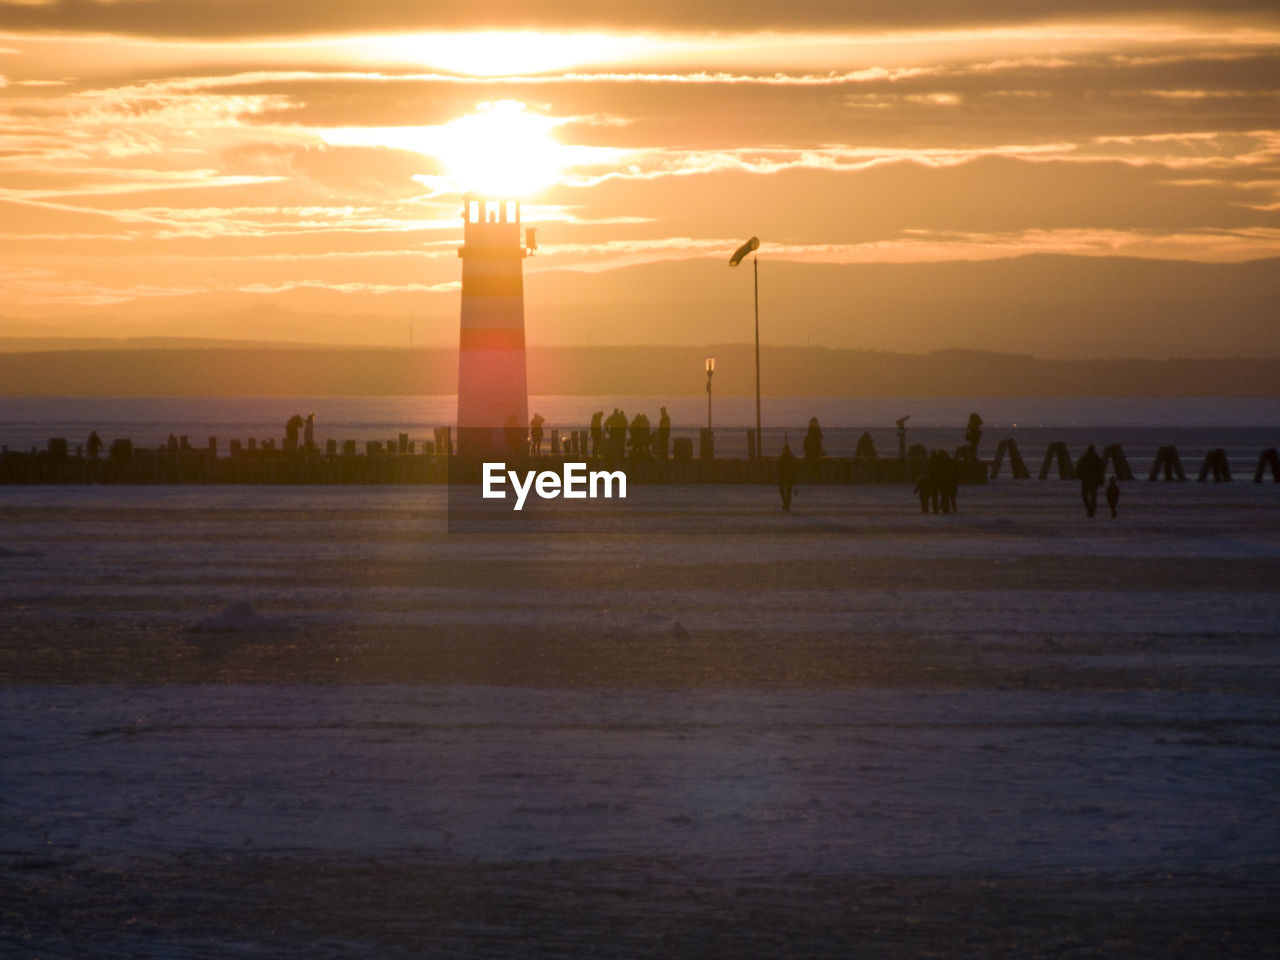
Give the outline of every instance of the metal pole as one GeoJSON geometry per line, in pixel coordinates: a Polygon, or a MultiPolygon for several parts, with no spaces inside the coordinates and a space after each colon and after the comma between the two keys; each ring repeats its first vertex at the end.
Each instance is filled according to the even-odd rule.
{"type": "Polygon", "coordinates": [[[758,280],[758,259],[753,254],[753,277],[755,308],[755,355],[756,377],[756,432],[755,436],[756,444],[756,459],[762,458],[761,408],[760,387],[760,362],[759,329],[758,280]]]}

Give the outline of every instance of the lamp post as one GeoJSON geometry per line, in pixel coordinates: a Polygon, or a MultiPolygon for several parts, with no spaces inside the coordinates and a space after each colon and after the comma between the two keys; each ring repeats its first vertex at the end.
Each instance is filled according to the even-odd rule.
{"type": "Polygon", "coordinates": [[[707,379],[706,384],[706,388],[708,403],[708,419],[707,430],[712,430],[712,378],[714,373],[716,360],[715,357],[706,357],[704,362],[707,379]]]}
{"type": "MultiPolygon", "coordinates": [[[[755,452],[758,459],[762,457],[761,405],[760,390],[759,308],[758,303],[758,260],[753,254],[753,281],[755,324],[756,405],[755,452]]],[[[759,238],[754,236],[736,250],[730,261],[730,267],[736,267],[748,253],[753,253],[759,248],[759,238]]]]}

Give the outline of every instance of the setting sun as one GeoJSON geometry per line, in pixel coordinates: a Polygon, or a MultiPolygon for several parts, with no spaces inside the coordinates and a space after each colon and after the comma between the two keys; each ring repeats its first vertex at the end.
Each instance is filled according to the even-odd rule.
{"type": "Polygon", "coordinates": [[[552,137],[556,119],[529,112],[523,103],[506,100],[481,106],[479,112],[452,121],[437,130],[433,152],[443,162],[451,180],[465,191],[504,196],[525,196],[554,182],[565,165],[565,148],[552,137]]]}
{"type": "Polygon", "coordinates": [[[525,197],[556,182],[562,171],[582,154],[600,151],[563,145],[551,133],[563,120],[529,111],[524,103],[512,100],[480,103],[475,112],[435,126],[347,127],[325,131],[323,138],[332,145],[391,148],[411,151],[435,158],[443,169],[443,176],[425,174],[416,178],[437,188],[437,192],[460,193],[472,192],[507,197],[525,197]]]}

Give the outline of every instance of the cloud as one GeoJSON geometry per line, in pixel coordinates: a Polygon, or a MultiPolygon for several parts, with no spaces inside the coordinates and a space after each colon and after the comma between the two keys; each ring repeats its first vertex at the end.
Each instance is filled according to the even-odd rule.
{"type": "MultiPolygon", "coordinates": [[[[417,0],[382,0],[375,4],[353,5],[343,0],[274,0],[266,4],[249,0],[54,0],[40,3],[0,1],[0,28],[16,31],[90,32],[159,37],[271,37],[356,32],[398,32],[450,29],[529,29],[724,30],[726,23],[724,7],[667,0],[652,0],[641,5],[627,0],[562,0],[532,5],[523,0],[489,0],[474,4],[425,5],[417,0]]],[[[1026,4],[1015,0],[982,0],[961,4],[943,0],[921,0],[907,5],[891,0],[869,0],[856,4],[819,0],[779,4],[765,0],[737,0],[732,9],[732,24],[741,30],[854,29],[917,28],[919,24],[958,26],[1026,21],[1033,18],[1026,4]]],[[[1203,5],[1195,0],[1060,0],[1039,15],[1058,19],[1160,15],[1187,18],[1203,15],[1203,5]]],[[[1275,6],[1267,0],[1218,0],[1214,13],[1255,23],[1275,17],[1275,6]]]]}
{"type": "MultiPolygon", "coordinates": [[[[606,271],[629,263],[710,256],[732,239],[759,233],[775,258],[825,262],[1006,257],[1034,251],[1238,260],[1274,253],[1280,221],[1280,142],[1275,109],[1280,85],[1280,20],[1160,13],[1138,20],[1131,3],[1111,17],[1087,17],[1079,5],[1051,22],[1015,18],[1012,4],[986,4],[922,26],[886,20],[885,29],[862,29],[844,5],[804,5],[776,30],[763,30],[748,6],[729,31],[704,29],[700,9],[650,32],[489,36],[495,55],[468,74],[447,72],[438,50],[486,41],[482,35],[449,36],[439,22],[396,37],[385,24],[422,16],[419,4],[372,5],[360,34],[341,32],[354,16],[348,4],[264,4],[253,31],[284,30],[274,40],[236,38],[232,22],[188,40],[166,40],[167,31],[233,13],[238,4],[173,4],[183,17],[142,0],[50,5],[42,13],[83,32],[111,14],[112,34],[9,32],[0,102],[0,253],[20,277],[25,298],[164,297],[166,289],[290,291],[310,283],[331,288],[448,292],[457,275],[459,195],[437,134],[484,102],[519,101],[555,143],[555,182],[524,205],[526,221],[542,230],[541,250],[526,268],[606,271]],[[519,59],[533,45],[542,61],[519,59]]],[[[528,157],[498,130],[491,155],[528,157]]],[[[585,7],[547,12],[576,25],[585,7]]]]}

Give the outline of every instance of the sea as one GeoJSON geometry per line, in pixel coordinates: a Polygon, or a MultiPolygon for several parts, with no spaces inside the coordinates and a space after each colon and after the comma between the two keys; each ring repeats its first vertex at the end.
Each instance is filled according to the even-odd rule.
{"type": "MultiPolygon", "coordinates": [[[[1280,445],[1280,397],[1051,397],[947,398],[893,397],[863,398],[791,397],[764,399],[761,412],[765,453],[777,452],[787,440],[798,448],[811,416],[819,419],[827,455],[852,456],[862,434],[867,431],[881,457],[898,454],[897,419],[907,416],[907,444],[952,450],[963,443],[970,414],[977,412],[984,422],[980,454],[991,457],[999,440],[1014,439],[1032,472],[1036,471],[1050,442],[1064,441],[1075,457],[1089,444],[1120,444],[1135,472],[1148,470],[1159,446],[1175,445],[1188,472],[1196,471],[1208,450],[1225,448],[1234,473],[1252,472],[1262,450],[1280,445]]],[[[162,445],[171,433],[201,448],[214,436],[224,452],[230,439],[283,439],[285,422],[295,414],[315,413],[315,441],[390,440],[405,432],[417,443],[432,439],[434,427],[453,424],[457,397],[450,395],[372,397],[322,396],[295,398],[123,397],[0,397],[0,444],[12,450],[43,448],[51,438],[66,438],[73,451],[94,429],[105,442],[128,437],[140,448],[162,445]]],[[[529,411],[543,415],[548,442],[552,430],[586,429],[594,411],[620,408],[630,417],[644,411],[655,428],[663,405],[671,416],[673,437],[696,437],[711,418],[717,457],[745,456],[748,431],[756,422],[754,397],[728,397],[696,397],[531,395],[529,411]]]]}

